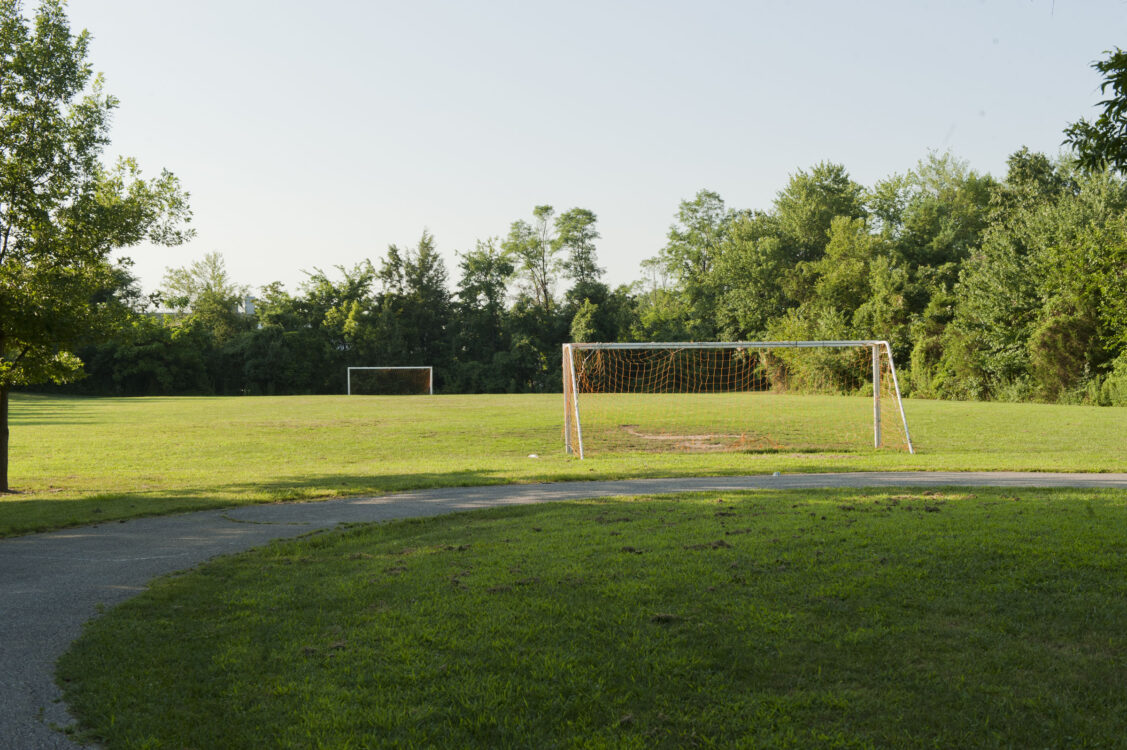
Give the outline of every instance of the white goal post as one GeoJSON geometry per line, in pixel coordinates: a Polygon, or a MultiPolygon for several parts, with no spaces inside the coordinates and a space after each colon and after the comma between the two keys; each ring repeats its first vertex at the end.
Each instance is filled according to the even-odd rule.
{"type": "Polygon", "coordinates": [[[880,339],[831,341],[674,342],[642,343],[572,343],[563,345],[564,442],[566,452],[583,458],[591,449],[639,451],[678,450],[712,451],[741,450],[750,452],[848,450],[863,447],[899,447],[914,454],[889,343],[880,339]]]}
{"type": "Polygon", "coordinates": [[[368,372],[378,376],[404,376],[403,378],[399,378],[400,382],[410,382],[416,385],[415,392],[420,394],[433,395],[433,366],[379,366],[373,367],[359,366],[347,367],[347,395],[354,395],[353,379],[354,373],[368,372]]]}

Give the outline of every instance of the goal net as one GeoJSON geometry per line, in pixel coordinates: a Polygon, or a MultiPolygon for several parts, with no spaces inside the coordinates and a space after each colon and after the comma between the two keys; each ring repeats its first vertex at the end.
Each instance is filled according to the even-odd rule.
{"type": "Polygon", "coordinates": [[[394,367],[347,367],[347,395],[433,395],[433,368],[429,366],[396,366],[394,367]]]}
{"type": "Polygon", "coordinates": [[[725,451],[778,452],[852,451],[885,447],[914,453],[888,342],[866,341],[815,341],[615,344],[575,343],[563,345],[564,430],[566,452],[583,457],[594,452],[725,451]]]}

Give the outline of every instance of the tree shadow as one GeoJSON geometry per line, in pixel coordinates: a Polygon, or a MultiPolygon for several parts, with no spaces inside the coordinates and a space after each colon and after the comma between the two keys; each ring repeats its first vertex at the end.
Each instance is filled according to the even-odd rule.
{"type": "Polygon", "coordinates": [[[468,470],[465,471],[378,475],[351,473],[293,475],[266,481],[233,482],[182,488],[104,493],[75,497],[25,497],[17,486],[14,492],[0,496],[0,537],[11,536],[146,517],[267,504],[326,501],[340,498],[378,496],[431,488],[500,485],[510,483],[510,478],[501,471],[468,470]]]}
{"type": "Polygon", "coordinates": [[[13,394],[9,404],[9,425],[13,427],[70,424],[94,424],[97,420],[84,408],[90,403],[90,399],[80,397],[46,396],[35,394],[20,393],[13,394]]]}

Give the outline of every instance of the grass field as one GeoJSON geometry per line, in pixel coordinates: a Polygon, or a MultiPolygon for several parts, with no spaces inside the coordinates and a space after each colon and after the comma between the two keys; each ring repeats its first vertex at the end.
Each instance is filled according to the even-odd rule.
{"type": "MultiPolygon", "coordinates": [[[[730,392],[722,393],[654,394],[584,394],[581,399],[582,438],[587,457],[612,453],[673,451],[702,452],[720,451],[788,453],[854,451],[870,448],[874,445],[873,402],[870,396],[776,394],[768,392],[730,392]]],[[[882,398],[882,447],[894,450],[909,450],[896,401],[882,398]]]]}
{"type": "Polygon", "coordinates": [[[562,398],[558,395],[78,399],[15,394],[11,408],[11,483],[19,494],[0,496],[0,536],[145,515],[246,504],[376,493],[419,487],[634,477],[861,470],[1025,470],[1098,472],[1127,470],[1127,409],[1027,404],[907,401],[905,407],[918,454],[863,448],[818,454],[777,450],[724,453],[596,453],[583,462],[564,455],[562,448],[562,398]]]}
{"type": "Polygon", "coordinates": [[[287,542],[207,564],[189,575],[170,577],[92,623],[58,668],[67,699],[91,737],[109,748],[650,747],[951,747],[1123,747],[1127,731],[1127,536],[1127,495],[1110,491],[874,491],[753,492],[587,501],[503,509],[360,527],[287,542]]]}

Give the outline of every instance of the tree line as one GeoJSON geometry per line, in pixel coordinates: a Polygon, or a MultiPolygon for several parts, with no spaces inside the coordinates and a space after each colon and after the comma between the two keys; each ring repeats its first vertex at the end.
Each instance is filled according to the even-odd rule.
{"type": "Polygon", "coordinates": [[[1127,187],[1119,171],[1105,163],[1086,165],[1073,154],[1054,158],[1022,148],[1009,157],[1004,178],[978,173],[950,155],[932,154],[908,171],[863,187],[840,164],[821,163],[792,175],[769,207],[761,210],[730,208],[720,195],[705,189],[680,204],[660,253],[643,263],[644,280],[611,289],[598,262],[598,222],[592,210],[538,206],[501,237],[481,241],[458,257],[453,280],[427,231],[413,247],[390,246],[382,258],[327,272],[315,268],[296,291],[275,283],[262,289],[249,315],[238,308],[248,290],[230,280],[218,253],[166,274],[160,300],[175,312],[156,316],[124,267],[110,296],[129,314],[113,335],[78,348],[89,375],[69,388],[84,393],[132,395],[191,393],[238,394],[340,393],[348,365],[433,365],[441,392],[554,392],[560,390],[560,344],[569,341],[624,341],[889,339],[905,391],[919,397],[1127,404],[1127,187]]]}

